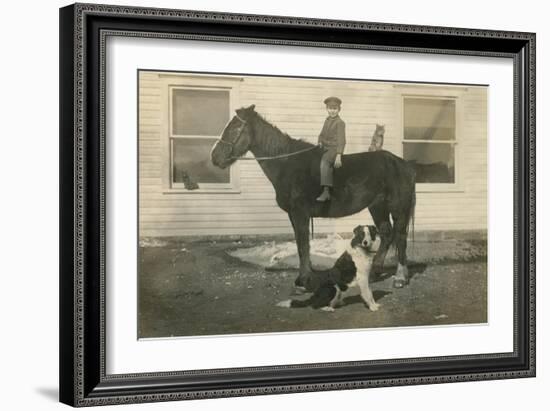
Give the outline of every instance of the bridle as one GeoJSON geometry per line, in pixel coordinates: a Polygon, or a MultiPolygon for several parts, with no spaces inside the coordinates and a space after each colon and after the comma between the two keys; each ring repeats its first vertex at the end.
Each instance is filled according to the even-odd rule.
{"type": "Polygon", "coordinates": [[[247,121],[242,118],[237,114],[235,114],[235,116],[242,124],[238,131],[238,132],[237,136],[233,142],[231,142],[225,141],[220,138],[216,141],[227,145],[231,146],[231,150],[229,154],[234,158],[233,153],[234,147],[238,142],[240,139],[244,130],[248,124],[247,121]]]}
{"type": "Polygon", "coordinates": [[[236,113],[235,116],[242,124],[238,132],[237,136],[233,142],[224,141],[221,138],[217,139],[217,143],[222,143],[230,146],[232,150],[228,153],[232,159],[239,160],[255,160],[260,161],[281,159],[290,157],[318,148],[318,146],[312,146],[298,151],[280,155],[261,157],[237,157],[233,155],[234,148],[240,139],[244,130],[248,124],[247,121],[242,118],[236,113]]]}

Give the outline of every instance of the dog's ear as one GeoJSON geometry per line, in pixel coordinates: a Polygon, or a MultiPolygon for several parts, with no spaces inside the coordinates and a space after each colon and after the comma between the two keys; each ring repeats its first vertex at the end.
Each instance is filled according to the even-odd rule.
{"type": "Polygon", "coordinates": [[[378,234],[378,230],[376,226],[372,225],[368,225],[369,234],[370,234],[372,240],[374,240],[378,234]]]}
{"type": "Polygon", "coordinates": [[[361,244],[364,238],[365,234],[364,230],[364,226],[360,225],[358,225],[353,229],[354,237],[352,238],[351,245],[352,247],[356,247],[356,246],[361,244]]]}

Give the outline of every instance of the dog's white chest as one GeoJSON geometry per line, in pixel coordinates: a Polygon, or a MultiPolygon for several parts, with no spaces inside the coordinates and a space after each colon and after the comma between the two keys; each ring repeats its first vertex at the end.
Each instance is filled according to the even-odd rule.
{"type": "Polygon", "coordinates": [[[349,286],[357,285],[357,283],[365,280],[368,281],[368,279],[372,263],[372,258],[361,249],[357,248],[348,247],[348,249],[346,250],[351,257],[353,261],[356,268],[356,276],[353,282],[349,286]]]}
{"type": "Polygon", "coordinates": [[[365,252],[360,248],[353,248],[349,247],[347,251],[351,257],[356,268],[356,275],[354,280],[348,286],[357,286],[360,288],[361,296],[366,303],[371,311],[377,311],[380,306],[375,300],[369,286],[369,276],[372,265],[373,257],[365,252]]]}

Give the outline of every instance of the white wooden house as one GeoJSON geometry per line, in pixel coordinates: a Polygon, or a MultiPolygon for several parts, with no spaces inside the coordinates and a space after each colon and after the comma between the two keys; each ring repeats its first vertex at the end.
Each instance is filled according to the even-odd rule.
{"type": "MultiPolygon", "coordinates": [[[[209,162],[210,149],[236,108],[255,104],[257,112],[289,135],[316,143],[326,115],[323,99],[335,94],[343,100],[341,115],[346,123],[346,153],[366,151],[377,123],[385,125],[384,148],[417,164],[417,198],[415,231],[485,231],[487,226],[487,88],[482,86],[462,86],[252,76],[210,75],[139,71],[139,236],[203,236],[284,234],[293,232],[287,217],[275,204],[274,190],[255,161],[239,160],[227,171],[215,169],[209,162]],[[186,175],[198,184],[198,189],[191,190],[185,185],[186,175]]],[[[347,232],[357,224],[372,221],[366,210],[355,215],[339,219],[315,219],[315,232],[347,232]]]]}

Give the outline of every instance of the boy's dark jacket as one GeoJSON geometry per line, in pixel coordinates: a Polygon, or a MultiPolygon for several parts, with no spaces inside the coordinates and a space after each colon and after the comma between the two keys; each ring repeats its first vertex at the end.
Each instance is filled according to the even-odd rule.
{"type": "Polygon", "coordinates": [[[335,149],[337,154],[343,154],[344,148],[346,143],[345,136],[345,124],[343,120],[338,116],[334,117],[327,117],[324,124],[318,139],[318,142],[321,143],[324,147],[329,148],[335,149]]]}

